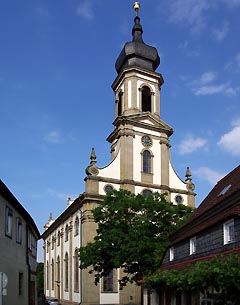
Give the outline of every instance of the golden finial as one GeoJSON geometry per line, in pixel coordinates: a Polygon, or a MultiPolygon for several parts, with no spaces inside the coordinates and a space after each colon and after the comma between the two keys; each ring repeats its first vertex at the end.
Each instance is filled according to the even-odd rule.
{"type": "Polygon", "coordinates": [[[135,1],[133,6],[136,13],[136,16],[138,16],[138,13],[140,8],[140,4],[137,0],[136,3],[135,1]]]}

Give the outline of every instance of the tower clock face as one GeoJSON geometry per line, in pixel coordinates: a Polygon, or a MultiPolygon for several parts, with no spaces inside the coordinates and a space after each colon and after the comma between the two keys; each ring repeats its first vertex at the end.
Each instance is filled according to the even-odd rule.
{"type": "Polygon", "coordinates": [[[142,140],[142,145],[146,147],[148,147],[152,146],[152,141],[150,137],[146,135],[142,137],[141,142],[142,140]]]}

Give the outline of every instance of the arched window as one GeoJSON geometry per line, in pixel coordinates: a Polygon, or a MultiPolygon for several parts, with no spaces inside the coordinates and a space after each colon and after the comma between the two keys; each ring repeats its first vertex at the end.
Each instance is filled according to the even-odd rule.
{"type": "Polygon", "coordinates": [[[151,190],[147,189],[146,189],[142,192],[143,196],[152,195],[153,194],[151,190]]]}
{"type": "Polygon", "coordinates": [[[121,116],[122,114],[122,99],[123,93],[121,90],[118,95],[118,106],[117,104],[118,108],[117,107],[118,110],[118,116],[121,116]]]}
{"type": "Polygon", "coordinates": [[[51,283],[52,287],[52,290],[54,290],[54,260],[52,259],[51,271],[52,275],[51,273],[52,285],[51,283]]]}
{"type": "Polygon", "coordinates": [[[55,243],[54,237],[52,237],[52,250],[54,250],[54,241],[55,243]]]}
{"type": "Polygon", "coordinates": [[[65,256],[65,291],[68,291],[69,281],[69,277],[68,270],[69,272],[68,259],[68,253],[66,253],[65,256]]]}
{"type": "Polygon", "coordinates": [[[145,173],[151,173],[151,154],[148,150],[144,150],[142,158],[143,163],[142,165],[144,174],[145,173]]]}
{"type": "Polygon", "coordinates": [[[60,246],[61,235],[60,231],[58,231],[57,240],[57,246],[60,246]]]}
{"type": "Polygon", "coordinates": [[[59,285],[60,279],[60,258],[58,255],[57,259],[57,263],[56,261],[57,264],[56,269],[57,267],[56,273],[57,271],[56,276],[57,282],[59,285]]]}
{"type": "Polygon", "coordinates": [[[49,264],[47,260],[46,267],[46,289],[49,290],[49,264]]]}
{"type": "Polygon", "coordinates": [[[76,217],[75,222],[75,236],[79,234],[79,219],[80,218],[76,217]]]}
{"type": "Polygon", "coordinates": [[[145,85],[142,89],[142,110],[143,112],[147,112],[147,111],[151,112],[151,93],[150,89],[146,86],[145,85]]]}
{"type": "Polygon", "coordinates": [[[79,291],[79,264],[78,249],[75,249],[74,256],[74,291],[77,292],[79,291]]]}
{"type": "Polygon", "coordinates": [[[65,230],[65,242],[67,242],[69,237],[68,234],[69,236],[69,229],[68,225],[66,225],[65,230]]]}

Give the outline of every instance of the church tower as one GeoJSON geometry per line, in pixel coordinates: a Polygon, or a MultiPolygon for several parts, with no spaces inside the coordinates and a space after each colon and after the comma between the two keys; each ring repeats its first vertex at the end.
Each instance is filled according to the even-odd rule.
{"type": "Polygon", "coordinates": [[[91,163],[86,170],[87,175],[86,182],[86,192],[94,190],[104,196],[109,189],[126,189],[134,193],[140,193],[147,194],[153,192],[162,192],[167,193],[168,199],[176,203],[181,203],[194,207],[195,198],[194,187],[189,169],[187,169],[185,181],[181,180],[174,170],[170,158],[170,147],[169,138],[173,133],[173,129],[161,119],[160,110],[160,100],[161,87],[164,81],[162,75],[156,72],[160,62],[160,58],[156,48],[145,44],[142,37],[143,29],[140,22],[139,11],[140,6],[138,2],[134,2],[134,7],[136,14],[132,31],[132,41],[126,43],[116,61],[115,67],[117,72],[117,76],[112,85],[115,96],[115,119],[113,123],[114,129],[107,139],[111,144],[111,153],[112,159],[109,165],[99,169],[96,164],[96,158],[94,149],[91,156],[91,163]]]}
{"type": "Polygon", "coordinates": [[[144,43],[143,38],[143,29],[140,22],[139,11],[140,6],[138,2],[134,2],[134,7],[136,14],[132,31],[132,41],[126,43],[117,59],[115,64],[117,75],[112,85],[115,98],[115,116],[113,124],[113,130],[107,139],[111,146],[111,160],[109,164],[103,167],[98,167],[96,154],[93,147],[90,157],[90,164],[86,167],[85,192],[73,201],[69,200],[66,210],[55,220],[51,216],[45,227],[45,231],[42,236],[44,240],[44,267],[45,273],[44,290],[47,297],[57,297],[61,304],[80,304],[85,305],[96,304],[132,304],[141,305],[141,289],[135,285],[127,285],[123,290],[119,289],[118,280],[121,276],[121,270],[114,270],[112,274],[102,280],[99,286],[94,286],[94,276],[89,274],[87,270],[79,270],[78,249],[92,241],[96,233],[96,224],[93,218],[92,211],[104,198],[107,192],[111,190],[126,189],[136,194],[141,193],[145,195],[156,192],[167,194],[167,199],[177,204],[182,203],[189,206],[194,207],[195,199],[194,186],[189,168],[187,168],[185,182],[177,175],[171,163],[169,138],[173,133],[173,129],[162,120],[160,112],[160,91],[164,81],[162,75],[156,71],[160,63],[160,58],[156,49],[144,43]]]}

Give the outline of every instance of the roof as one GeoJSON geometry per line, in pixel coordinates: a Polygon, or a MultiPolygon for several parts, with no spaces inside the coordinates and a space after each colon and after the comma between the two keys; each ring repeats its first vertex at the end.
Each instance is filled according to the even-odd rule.
{"type": "Polygon", "coordinates": [[[237,215],[240,216],[240,165],[220,180],[210,192],[207,196],[199,206],[193,213],[187,222],[176,232],[172,236],[172,245],[183,240],[192,236],[201,231],[233,215],[237,215]]]}
{"type": "Polygon", "coordinates": [[[134,20],[134,25],[132,31],[133,40],[131,42],[127,42],[121,52],[116,62],[115,67],[118,74],[122,71],[123,68],[136,66],[151,71],[155,71],[160,63],[160,58],[156,48],[148,45],[143,42],[142,35],[143,31],[142,27],[140,23],[140,19],[137,15],[134,20]]]}
{"type": "Polygon", "coordinates": [[[38,229],[34,221],[30,215],[20,203],[7,187],[0,178],[0,195],[2,195],[18,212],[25,220],[27,223],[32,229],[36,235],[37,239],[40,239],[40,234],[38,229]]]}

